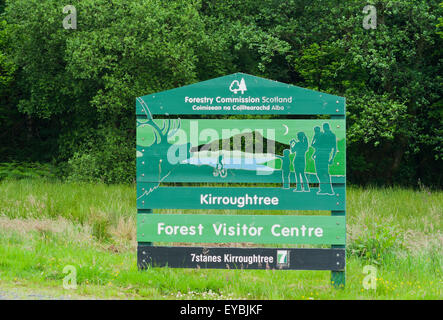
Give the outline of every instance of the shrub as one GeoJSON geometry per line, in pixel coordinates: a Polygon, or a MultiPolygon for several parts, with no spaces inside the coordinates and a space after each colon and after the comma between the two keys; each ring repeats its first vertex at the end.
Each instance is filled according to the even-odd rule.
{"type": "Polygon", "coordinates": [[[100,171],[98,167],[98,159],[92,154],[76,152],[73,156],[68,162],[68,175],[67,180],[70,181],[92,182],[96,182],[100,181],[100,171]]]}
{"type": "Polygon", "coordinates": [[[95,182],[114,183],[130,183],[134,181],[135,177],[135,146],[130,144],[115,133],[103,134],[104,138],[87,150],[77,152],[68,160],[67,181],[95,182]]]}
{"type": "Polygon", "coordinates": [[[32,163],[20,162],[6,162],[4,163],[0,163],[0,180],[7,179],[17,179],[50,178],[55,178],[56,174],[55,169],[52,165],[48,164],[44,164],[36,162],[32,163]]]}
{"type": "Polygon", "coordinates": [[[403,243],[400,236],[400,231],[394,226],[388,226],[381,224],[375,223],[375,225],[366,232],[355,239],[350,240],[347,248],[348,254],[353,255],[368,261],[371,263],[378,264],[383,260],[383,258],[389,255],[393,255],[395,252],[403,247],[403,243]]]}
{"type": "Polygon", "coordinates": [[[110,239],[110,237],[109,228],[111,224],[108,216],[103,212],[94,208],[90,208],[90,213],[88,222],[92,227],[92,235],[99,241],[106,241],[110,239]]]}

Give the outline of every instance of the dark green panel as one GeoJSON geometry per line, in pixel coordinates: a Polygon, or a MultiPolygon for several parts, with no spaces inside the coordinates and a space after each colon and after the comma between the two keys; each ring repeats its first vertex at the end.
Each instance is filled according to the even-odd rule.
{"type": "Polygon", "coordinates": [[[137,252],[137,264],[140,269],[145,269],[151,267],[187,268],[204,269],[254,269],[277,270],[344,270],[345,266],[344,260],[345,254],[345,249],[290,248],[240,248],[218,247],[168,247],[146,246],[139,244],[137,252]]]}
{"type": "Polygon", "coordinates": [[[327,115],[338,114],[345,114],[345,102],[344,98],[291,85],[241,73],[237,73],[217,78],[182,87],[169,90],[137,98],[136,109],[136,115],[159,114],[171,114],[175,115],[192,114],[224,114],[229,115],[252,114],[285,114],[304,115],[323,114],[327,115]]]}
{"type": "Polygon", "coordinates": [[[219,215],[191,214],[137,214],[137,242],[183,242],[206,243],[225,243],[244,242],[264,244],[345,244],[345,217],[315,216],[267,215],[219,215]]]}
{"type": "Polygon", "coordinates": [[[309,192],[295,192],[297,189],[269,188],[247,188],[243,187],[223,188],[201,187],[160,187],[154,183],[143,183],[139,182],[137,185],[137,208],[170,209],[217,209],[266,210],[345,210],[345,189],[344,185],[328,185],[326,189],[311,188],[309,192]],[[333,192],[330,194],[319,194],[317,193],[328,191],[333,192]]]}

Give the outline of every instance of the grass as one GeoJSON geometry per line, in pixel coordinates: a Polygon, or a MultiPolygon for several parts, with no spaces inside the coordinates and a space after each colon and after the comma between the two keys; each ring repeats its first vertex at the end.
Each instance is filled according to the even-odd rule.
{"type": "Polygon", "coordinates": [[[348,188],[347,197],[348,246],[347,253],[347,279],[345,291],[333,289],[330,284],[330,271],[207,270],[155,268],[138,272],[136,264],[135,187],[126,185],[111,185],[50,182],[43,180],[3,180],[0,184],[0,290],[15,290],[71,299],[84,298],[151,299],[442,299],[443,275],[442,265],[443,259],[443,192],[437,191],[392,188],[378,189],[348,188]],[[75,267],[77,274],[77,290],[63,289],[63,279],[69,275],[62,272],[67,265],[75,267]],[[376,290],[363,289],[363,280],[366,276],[362,269],[367,265],[376,267],[376,290]]]}

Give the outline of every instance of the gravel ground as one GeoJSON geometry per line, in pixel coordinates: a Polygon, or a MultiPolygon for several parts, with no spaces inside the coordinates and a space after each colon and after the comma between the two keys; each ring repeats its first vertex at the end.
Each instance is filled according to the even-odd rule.
{"type": "Polygon", "coordinates": [[[0,288],[0,300],[67,300],[72,299],[72,298],[64,296],[51,296],[49,295],[30,292],[25,292],[15,289],[10,289],[6,290],[0,288]]]}

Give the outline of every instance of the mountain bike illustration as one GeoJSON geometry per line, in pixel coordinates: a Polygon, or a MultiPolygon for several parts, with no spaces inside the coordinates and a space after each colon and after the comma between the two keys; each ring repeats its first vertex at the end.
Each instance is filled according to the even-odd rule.
{"type": "Polygon", "coordinates": [[[224,168],[223,160],[223,156],[221,154],[218,158],[218,161],[214,169],[213,173],[214,177],[220,176],[221,178],[225,178],[227,175],[227,170],[228,169],[224,168]]]}

